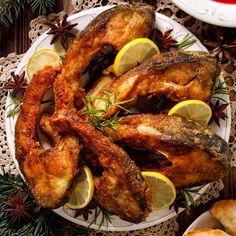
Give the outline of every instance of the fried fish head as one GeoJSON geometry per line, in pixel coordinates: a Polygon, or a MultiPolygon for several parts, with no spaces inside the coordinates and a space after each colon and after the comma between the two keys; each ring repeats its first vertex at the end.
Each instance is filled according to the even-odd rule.
{"type": "Polygon", "coordinates": [[[210,211],[213,217],[220,221],[220,222],[224,227],[227,233],[233,236],[236,236],[236,200],[232,200],[222,200],[215,203],[212,207],[210,211]]]}
{"type": "Polygon", "coordinates": [[[190,232],[185,235],[186,236],[228,236],[230,235],[221,230],[217,229],[204,228],[206,229],[195,230],[190,232]]]}

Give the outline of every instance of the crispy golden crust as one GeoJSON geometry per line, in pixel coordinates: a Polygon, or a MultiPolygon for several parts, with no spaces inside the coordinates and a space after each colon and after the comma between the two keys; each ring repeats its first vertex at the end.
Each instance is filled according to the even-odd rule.
{"type": "Polygon", "coordinates": [[[94,151],[99,155],[99,160],[105,171],[101,178],[96,183],[96,187],[95,193],[98,197],[97,201],[102,207],[126,220],[137,223],[145,219],[150,209],[150,192],[143,178],[139,169],[123,150],[114,144],[106,137],[81,119],[76,114],[76,103],[81,101],[84,91],[80,88],[78,79],[94,55],[105,45],[111,45],[118,50],[129,41],[139,37],[147,37],[152,31],[155,19],[155,13],[152,7],[145,5],[140,6],[131,8],[123,6],[113,8],[101,14],[78,35],[68,51],[63,65],[61,74],[58,75],[53,85],[55,98],[55,113],[50,117],[44,115],[41,121],[41,124],[55,142],[55,146],[45,151],[37,147],[37,141],[34,137],[36,133],[36,120],[43,95],[52,83],[53,79],[47,83],[45,78],[51,74],[42,74],[46,71],[41,71],[38,76],[34,76],[30,84],[31,91],[27,89],[27,95],[24,101],[16,130],[18,134],[16,138],[17,148],[17,152],[22,159],[21,166],[32,191],[35,197],[41,205],[48,207],[54,207],[59,205],[66,196],[76,173],[76,168],[78,164],[79,144],[74,132],[77,132],[83,142],[88,146],[92,146],[94,151]],[[24,134],[30,122],[31,131],[27,131],[30,137],[24,141],[18,137],[28,136],[24,134]],[[37,92],[36,81],[38,78],[40,82],[40,92],[37,92]],[[116,182],[110,190],[105,183],[109,184],[114,181],[116,182]],[[28,107],[30,110],[31,117],[24,115],[28,107]],[[30,108],[27,104],[33,104],[30,108]],[[77,126],[72,122],[78,122],[77,126]],[[23,144],[25,142],[27,147],[25,148],[23,144]],[[105,190],[101,192],[100,187],[105,190]],[[36,98],[31,94],[35,94],[36,98]]]}
{"type": "Polygon", "coordinates": [[[222,200],[215,203],[212,207],[210,211],[213,217],[214,217],[221,222],[220,223],[225,227],[226,232],[233,236],[236,236],[236,200],[232,200],[222,200]]]}
{"type": "Polygon", "coordinates": [[[94,198],[100,207],[101,207],[109,212],[116,214],[123,219],[131,222],[138,223],[144,220],[150,211],[150,190],[147,186],[141,174],[140,170],[124,151],[118,146],[111,141],[111,140],[81,118],[75,114],[68,112],[61,114],[61,122],[68,127],[75,131],[79,135],[81,142],[98,156],[98,160],[103,169],[103,172],[101,177],[96,178],[95,185],[95,191],[94,198]]]}
{"type": "Polygon", "coordinates": [[[221,230],[217,229],[210,229],[206,228],[206,229],[195,230],[184,235],[187,236],[230,236],[230,235],[221,230]]]}
{"type": "MultiPolygon", "coordinates": [[[[155,19],[155,11],[153,7],[146,5],[139,5],[135,7],[121,6],[112,8],[102,13],[93,20],[75,39],[67,52],[63,67],[61,76],[66,80],[70,93],[67,94],[68,100],[75,102],[73,96],[77,97],[77,92],[79,88],[79,80],[78,80],[91,60],[104,46],[111,45],[118,51],[122,47],[131,40],[142,37],[148,37],[153,30],[155,19]]],[[[61,103],[61,100],[66,98],[63,96],[56,96],[56,105],[61,103]]]]}
{"type": "MultiPolygon", "coordinates": [[[[118,78],[113,77],[113,81],[107,79],[107,82],[104,88],[117,94],[117,102],[132,99],[136,100],[139,97],[151,95],[166,95],[171,101],[180,101],[190,99],[197,99],[205,101],[209,99],[212,93],[214,82],[220,71],[220,68],[215,58],[211,57],[208,53],[202,52],[190,52],[177,51],[173,52],[163,53],[155,56],[139,65],[122,76],[118,78]]],[[[94,105],[96,109],[102,109],[105,105],[103,101],[99,100],[95,100],[94,105]]],[[[102,86],[98,82],[90,93],[91,95],[102,86]]],[[[108,115],[113,115],[119,108],[114,108],[108,115]]],[[[101,97],[105,95],[101,92],[96,96],[101,97]]],[[[104,83],[101,78],[101,83],[104,83]]]]}
{"type": "Polygon", "coordinates": [[[60,72],[60,68],[48,67],[33,76],[33,78],[29,84],[26,92],[23,99],[23,104],[21,108],[20,114],[17,120],[16,127],[15,141],[16,147],[16,158],[24,160],[25,155],[30,152],[32,147],[38,147],[37,143],[36,124],[41,102],[46,91],[51,87],[57,76],[60,72]]]}
{"type": "Polygon", "coordinates": [[[43,97],[54,81],[56,77],[60,72],[60,68],[47,67],[33,76],[25,94],[15,129],[16,133],[15,141],[16,145],[16,157],[19,163],[20,168],[25,177],[28,184],[34,196],[38,203],[46,207],[55,208],[63,204],[66,199],[66,194],[73,182],[74,177],[77,173],[78,165],[79,146],[77,138],[69,134],[59,138],[54,147],[45,151],[39,144],[36,132],[36,125],[40,107],[43,97]]]}
{"type": "MultiPolygon", "coordinates": [[[[116,128],[116,132],[109,130],[110,134],[114,141],[123,144],[125,144],[135,149],[141,150],[145,149],[153,152],[161,154],[167,158],[172,164],[171,166],[162,168],[155,168],[155,165],[150,165],[147,169],[161,172],[172,180],[176,187],[182,187],[191,186],[208,182],[218,179],[223,178],[226,169],[229,165],[232,154],[226,142],[214,133],[211,129],[186,120],[180,117],[161,115],[141,114],[143,115],[133,115],[124,117],[116,128]]],[[[147,170],[145,166],[141,166],[139,165],[142,170],[147,170]]],[[[146,158],[142,156],[138,158],[146,158]]]]}

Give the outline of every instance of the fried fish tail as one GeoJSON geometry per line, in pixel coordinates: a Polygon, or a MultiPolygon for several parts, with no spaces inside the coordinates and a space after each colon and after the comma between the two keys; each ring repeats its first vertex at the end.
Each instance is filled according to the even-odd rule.
{"type": "Polygon", "coordinates": [[[138,223],[145,219],[150,211],[151,204],[150,203],[150,190],[142,176],[140,170],[130,158],[125,151],[115,144],[107,137],[93,127],[78,116],[71,113],[66,113],[61,116],[61,122],[66,123],[78,134],[82,143],[96,154],[99,162],[103,169],[101,176],[95,178],[95,189],[94,198],[98,205],[109,212],[118,215],[121,219],[129,221],[129,222],[138,223]]]}
{"type": "MultiPolygon", "coordinates": [[[[95,182],[95,199],[100,206],[128,221],[137,223],[144,220],[150,210],[150,192],[141,174],[140,170],[123,150],[113,143],[106,137],[80,118],[78,116],[76,112],[76,104],[81,98],[83,91],[79,85],[79,79],[85,69],[90,62],[93,56],[101,50],[103,46],[112,45],[117,51],[128,42],[136,38],[142,37],[146,37],[152,32],[155,19],[155,10],[151,7],[146,5],[142,5],[131,8],[126,6],[115,7],[104,12],[93,20],[76,38],[69,49],[65,58],[61,73],[54,82],[55,110],[48,123],[44,126],[54,138],[58,137],[51,132],[54,130],[62,134],[66,133],[77,134],[84,145],[90,146],[97,155],[100,162],[105,172],[95,182]]],[[[44,116],[41,125],[49,119],[44,116]]],[[[63,143],[67,143],[66,138],[63,143]]]]}

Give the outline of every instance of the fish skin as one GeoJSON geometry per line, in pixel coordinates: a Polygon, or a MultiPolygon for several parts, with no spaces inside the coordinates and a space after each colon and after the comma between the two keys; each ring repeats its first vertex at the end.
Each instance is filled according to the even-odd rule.
{"type": "MultiPolygon", "coordinates": [[[[75,104],[79,100],[77,97],[77,92],[79,88],[79,80],[78,80],[94,56],[101,51],[102,47],[109,45],[118,51],[127,43],[137,38],[149,37],[153,32],[155,20],[155,10],[152,6],[145,4],[138,4],[131,7],[126,5],[114,7],[105,11],[100,14],[82,31],[77,35],[67,52],[60,77],[63,77],[66,81],[71,94],[67,99],[75,104]]],[[[59,95],[56,99],[56,107],[63,103],[63,99],[59,95]]]]}
{"type": "MultiPolygon", "coordinates": [[[[172,180],[176,187],[183,187],[194,186],[223,178],[226,170],[230,165],[230,161],[232,154],[228,145],[223,139],[215,134],[209,127],[200,125],[180,117],[163,115],[142,114],[138,115],[131,115],[123,118],[118,126],[115,128],[116,132],[107,130],[114,141],[128,146],[138,150],[148,150],[159,154],[163,154],[172,164],[172,166],[161,169],[151,169],[162,173],[172,180]]],[[[139,166],[143,171],[145,167],[139,166]]]]}
{"type": "Polygon", "coordinates": [[[130,222],[137,223],[141,222],[146,218],[150,211],[151,207],[151,196],[150,189],[146,184],[140,170],[130,158],[124,150],[114,143],[113,143],[111,139],[107,137],[80,117],[67,111],[65,114],[62,114],[62,123],[78,134],[79,137],[84,146],[92,150],[97,161],[103,170],[101,176],[97,177],[94,176],[94,180],[95,188],[94,199],[99,206],[109,212],[117,215],[122,219],[130,222]]]}
{"type": "Polygon", "coordinates": [[[62,205],[66,200],[66,196],[73,183],[74,178],[78,172],[79,162],[79,142],[78,138],[70,134],[66,134],[61,137],[60,138],[55,146],[47,150],[45,150],[41,147],[37,137],[36,126],[41,104],[43,97],[48,90],[50,88],[56,77],[60,72],[61,68],[51,67],[47,67],[34,75],[29,84],[24,96],[20,111],[15,128],[15,136],[16,156],[20,169],[23,174],[28,185],[33,195],[39,204],[45,207],[56,208],[62,205]]]}
{"type": "MultiPolygon", "coordinates": [[[[220,70],[219,62],[208,53],[204,52],[178,51],[173,52],[168,52],[156,55],[150,59],[147,60],[142,63],[118,78],[113,77],[113,83],[112,80],[111,75],[104,77],[109,77],[103,89],[116,93],[116,101],[119,102],[126,100],[133,99],[133,101],[125,105],[127,107],[132,106],[138,97],[153,95],[164,95],[171,100],[177,102],[190,99],[196,99],[206,101],[208,101],[211,96],[216,78],[219,76],[220,70]]],[[[93,102],[95,109],[103,109],[105,105],[103,101],[96,99],[93,102]]],[[[89,93],[90,97],[100,87],[100,83],[98,82],[95,86],[89,93]]],[[[120,109],[114,107],[107,116],[110,116],[116,113],[120,109]]],[[[95,96],[97,97],[104,97],[102,91],[95,96]]],[[[99,81],[103,81],[103,77],[99,81]]]]}
{"type": "MultiPolygon", "coordinates": [[[[83,95],[83,90],[79,85],[79,78],[95,54],[101,50],[103,46],[110,45],[118,50],[128,42],[136,38],[149,36],[152,32],[155,20],[155,11],[153,7],[146,5],[133,6],[135,7],[121,6],[112,8],[101,14],[78,35],[68,50],[62,67],[61,72],[54,73],[46,68],[34,75],[26,92],[16,126],[16,157],[20,164],[20,167],[35,198],[40,205],[50,208],[54,208],[64,204],[66,200],[78,170],[77,167],[81,164],[78,156],[80,153],[80,148],[78,140],[79,135],[84,142],[92,138],[95,145],[101,153],[98,160],[105,166],[109,161],[114,162],[121,178],[127,191],[122,195],[128,197],[129,201],[124,202],[125,206],[123,210],[119,208],[115,198],[111,195],[112,200],[109,205],[110,208],[114,203],[113,213],[118,215],[123,219],[137,223],[144,220],[147,216],[150,210],[150,191],[141,175],[140,169],[135,164],[123,150],[113,143],[101,133],[97,131],[90,125],[84,122],[87,129],[74,127],[67,120],[69,116],[79,118],[76,112],[76,104],[80,102],[83,95]],[[53,82],[55,101],[55,111],[52,116],[44,116],[40,123],[47,129],[49,126],[50,132],[48,132],[55,144],[49,150],[43,150],[39,145],[36,135],[36,123],[39,113],[39,107],[42,101],[43,96],[53,82]],[[104,155],[103,149],[99,144],[104,138],[108,144],[107,149],[111,144],[111,155],[104,155]],[[112,151],[117,151],[119,157],[116,161],[116,153],[112,151]],[[93,131],[99,138],[95,138],[93,131]],[[91,133],[86,132],[91,129],[91,133]],[[47,122],[44,126],[43,122],[47,122]],[[58,156],[59,160],[55,160],[58,156]],[[128,172],[132,169],[131,173],[128,172]]],[[[107,197],[98,201],[106,208],[106,202],[109,198],[109,193],[107,197]]],[[[102,175],[104,181],[113,175],[110,171],[106,171],[106,176],[102,175]]]]}

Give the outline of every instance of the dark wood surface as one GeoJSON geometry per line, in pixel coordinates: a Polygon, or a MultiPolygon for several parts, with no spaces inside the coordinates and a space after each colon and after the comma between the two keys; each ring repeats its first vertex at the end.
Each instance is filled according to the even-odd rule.
{"type": "MultiPolygon", "coordinates": [[[[36,15],[31,13],[30,9],[26,9],[22,16],[8,29],[0,28],[0,57],[7,56],[9,53],[14,52],[18,54],[25,53],[28,49],[30,47],[31,43],[28,37],[28,33],[30,29],[29,26],[30,21],[36,17],[36,15]]],[[[180,214],[178,217],[179,227],[179,231],[176,235],[180,236],[191,223],[193,221],[202,213],[207,210],[212,206],[214,202],[220,199],[236,199],[236,168],[232,168],[228,172],[224,179],[224,184],[225,186],[218,199],[215,199],[203,205],[201,205],[192,210],[190,215],[187,215],[185,212],[180,214]]],[[[65,6],[62,0],[58,0],[53,12],[58,12],[62,10],[65,6]]]]}

